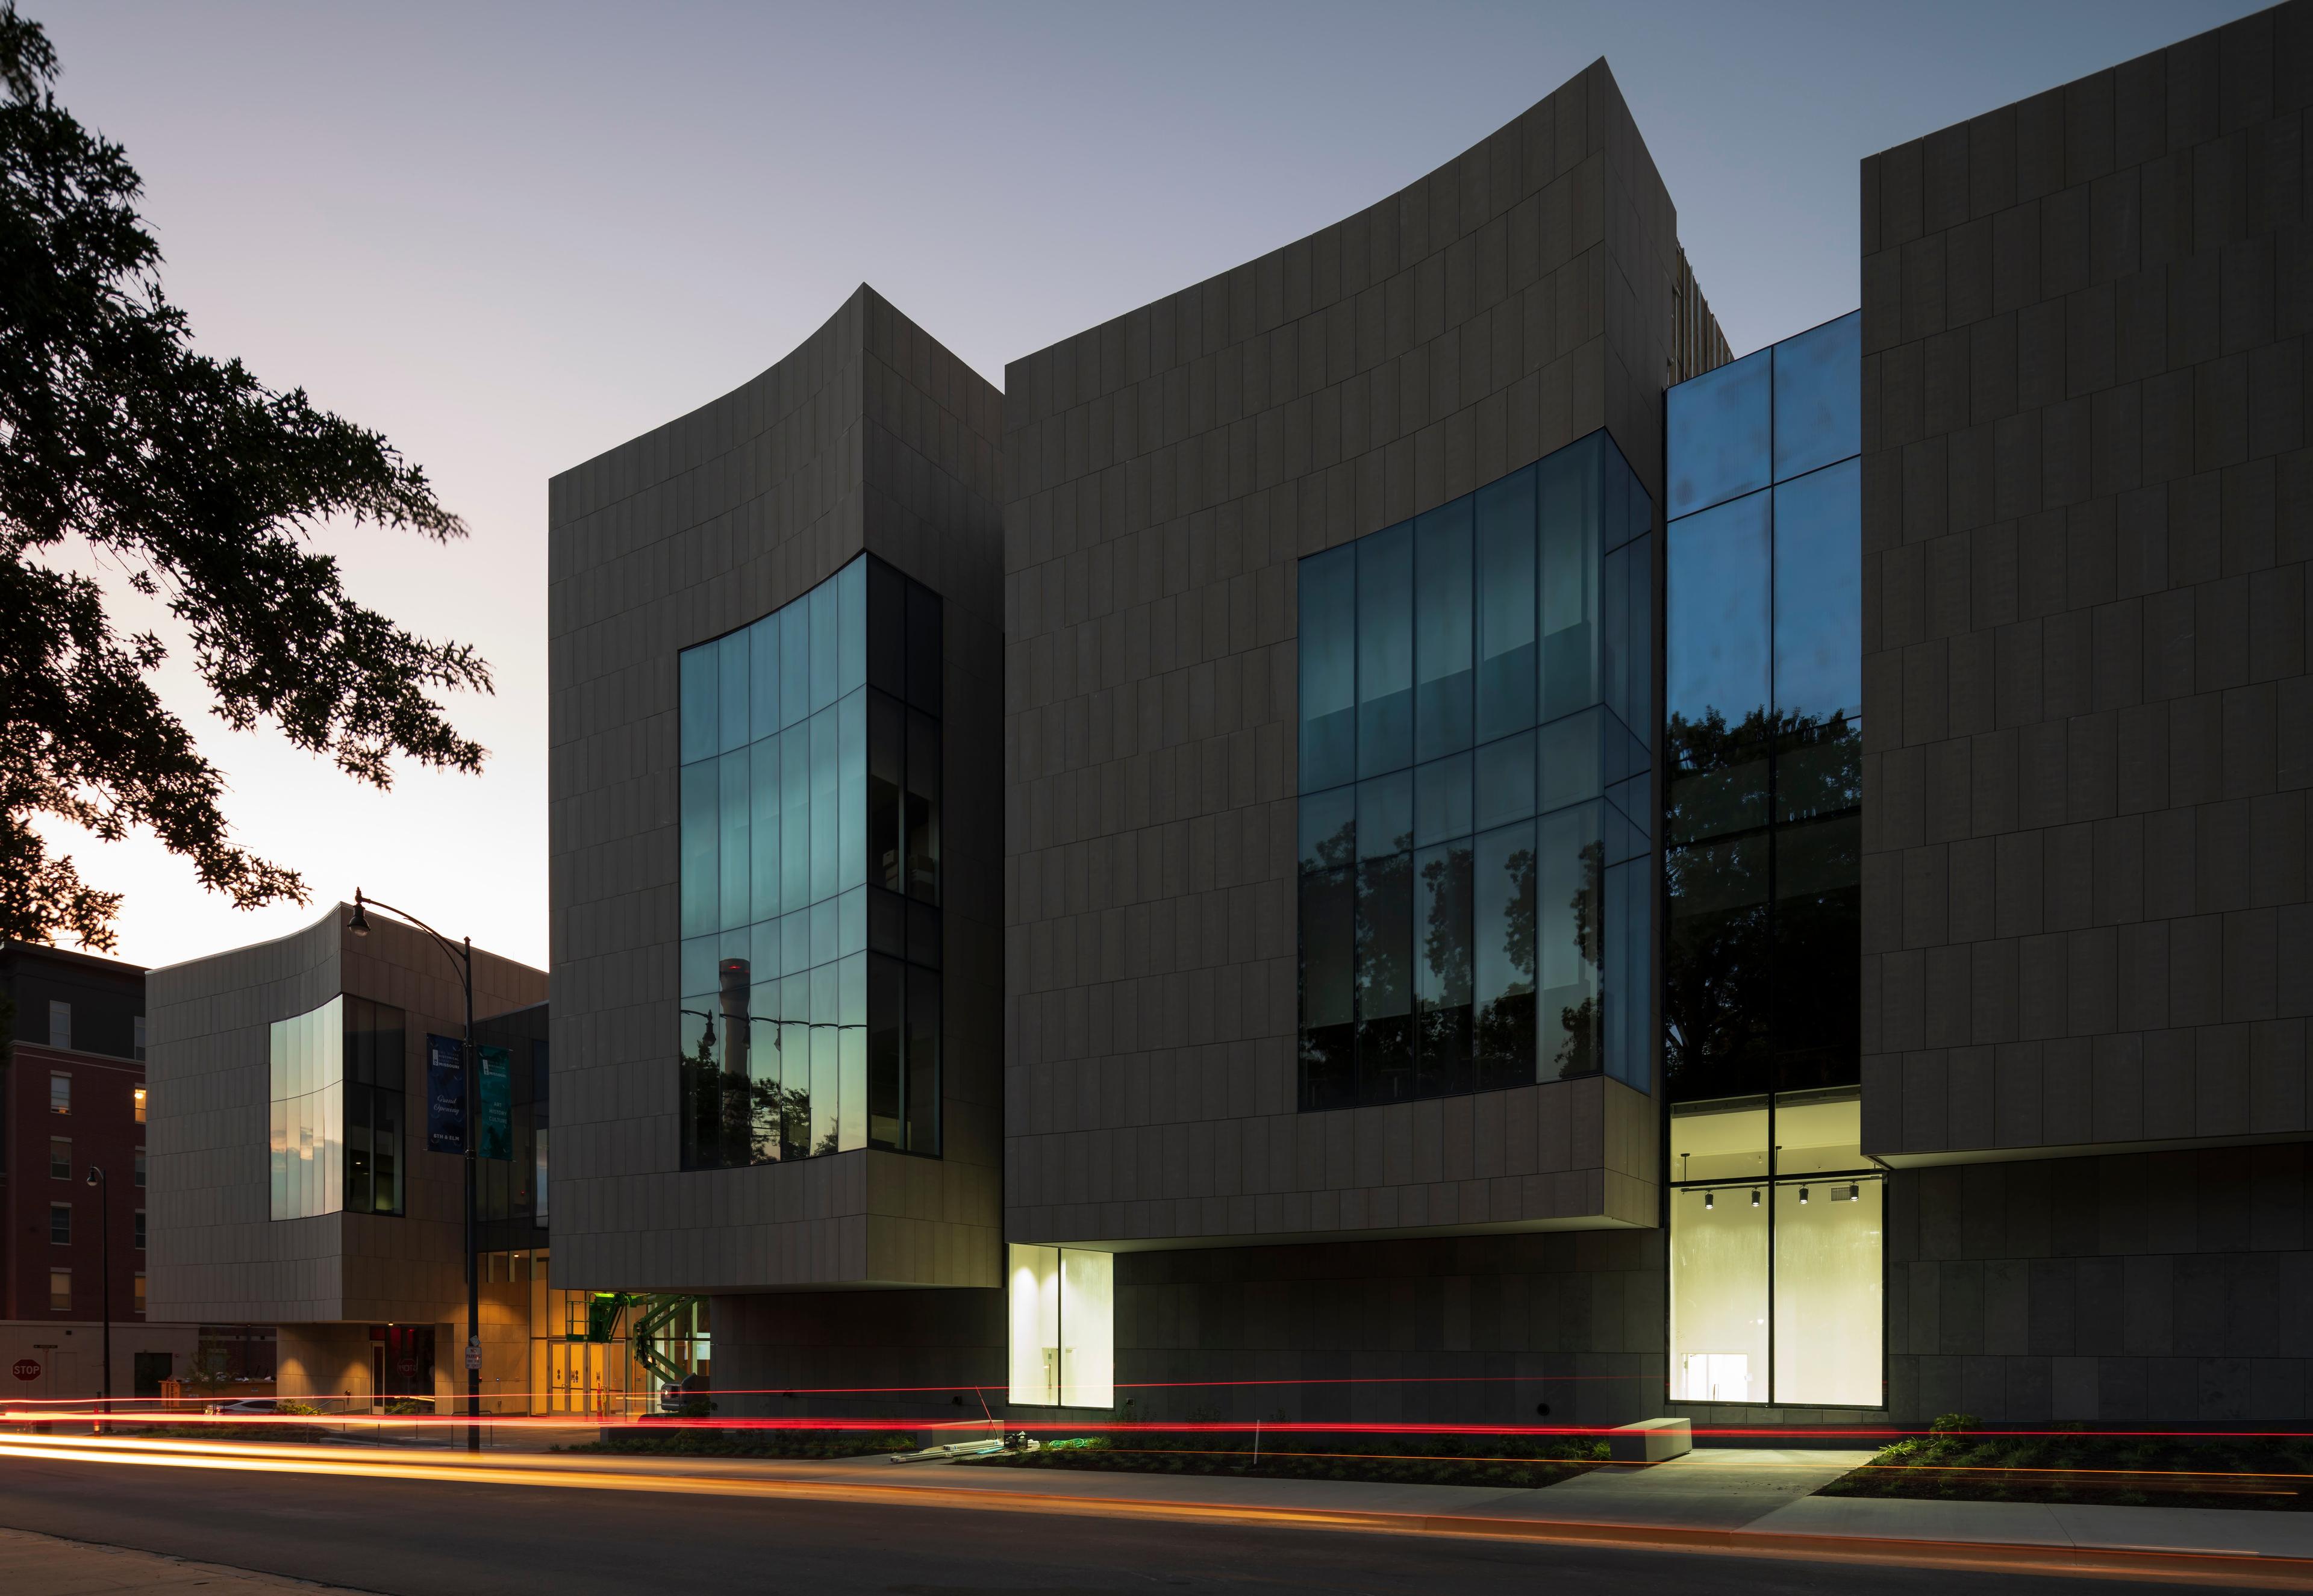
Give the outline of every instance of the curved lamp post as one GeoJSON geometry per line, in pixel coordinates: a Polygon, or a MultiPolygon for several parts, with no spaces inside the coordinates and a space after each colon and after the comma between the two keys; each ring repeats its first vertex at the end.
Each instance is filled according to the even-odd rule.
{"type": "Polygon", "coordinates": [[[454,943],[412,914],[365,896],[358,887],[347,929],[356,937],[367,937],[370,928],[365,910],[376,908],[427,934],[453,962],[464,992],[464,1021],[462,1037],[464,1255],[463,1258],[467,1300],[466,1403],[468,1420],[466,1451],[480,1451],[480,1376],[479,1364],[479,1288],[477,1262],[476,1058],[473,1042],[474,1004],[471,937],[454,943]]]}

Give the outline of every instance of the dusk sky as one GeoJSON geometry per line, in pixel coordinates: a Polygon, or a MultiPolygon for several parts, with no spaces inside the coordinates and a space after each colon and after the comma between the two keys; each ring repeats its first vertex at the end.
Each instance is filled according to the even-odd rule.
{"type": "Polygon", "coordinates": [[[784,355],[864,280],[999,386],[1006,362],[1359,210],[1479,141],[1604,54],[1678,206],[1683,243],[1737,355],[1857,304],[1856,162],[1866,154],[2248,13],[2245,0],[1945,0],[1939,4],[1222,4],[906,6],[114,4],[23,0],[60,50],[64,103],[127,150],[146,182],[146,213],[200,346],[383,433],[431,474],[473,537],[446,550],[402,535],[324,530],[357,595],[423,634],[473,641],[498,671],[496,698],[451,702],[452,717],[494,752],[480,778],[406,771],[391,794],[364,789],[270,733],[230,733],[173,662],[163,688],[232,778],[228,809],[243,843],[303,872],[316,903],[240,914],[146,837],[109,847],[51,829],[97,884],[126,891],[119,953],[158,965],[286,933],[357,886],[506,955],[547,963],[545,480],[551,475],[729,390],[784,355]],[[1996,22],[1997,54],[1966,48],[1996,22]]]}

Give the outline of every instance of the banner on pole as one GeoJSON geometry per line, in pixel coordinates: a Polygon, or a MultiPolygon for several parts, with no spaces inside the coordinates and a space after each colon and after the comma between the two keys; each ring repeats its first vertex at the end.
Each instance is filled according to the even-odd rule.
{"type": "Polygon", "coordinates": [[[508,1048],[496,1046],[483,1046],[477,1048],[479,1110],[477,1137],[479,1157],[509,1162],[512,1157],[511,1111],[512,1086],[511,1057],[508,1048]]]}
{"type": "Polygon", "coordinates": [[[465,1109],[462,1045],[459,1039],[429,1034],[427,1039],[427,1147],[432,1152],[462,1153],[464,1150],[464,1116],[465,1109]]]}

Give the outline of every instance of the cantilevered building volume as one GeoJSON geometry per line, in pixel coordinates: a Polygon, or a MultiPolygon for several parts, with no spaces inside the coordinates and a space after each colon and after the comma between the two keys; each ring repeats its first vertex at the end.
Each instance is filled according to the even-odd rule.
{"type": "MultiPolygon", "coordinates": [[[[555,478],[550,488],[553,1292],[620,1293],[725,1413],[954,1417],[955,1399],[1033,1422],[1106,1414],[1612,1424],[1661,1415],[1801,1426],[1971,1411],[1995,1419],[2219,1424],[2307,1416],[2307,1025],[2313,988],[2304,792],[2313,782],[2304,335],[2313,324],[2301,110],[2313,97],[2313,4],[2292,4],[1862,160],[1860,298],[1734,360],[1681,249],[1674,204],[1603,61],[1429,177],[1314,235],[1010,363],[1000,392],[865,286],[799,348],[742,389],[555,478]]],[[[220,1270],[155,1271],[160,1303],[244,1278],[318,1301],[291,1260],[216,1232],[220,1270]]],[[[154,1166],[223,1182],[222,1149],[154,1166]]],[[[329,994],[302,975],[266,1014],[329,994]]],[[[156,1020],[155,1076],[180,1032],[156,1020]]]]}

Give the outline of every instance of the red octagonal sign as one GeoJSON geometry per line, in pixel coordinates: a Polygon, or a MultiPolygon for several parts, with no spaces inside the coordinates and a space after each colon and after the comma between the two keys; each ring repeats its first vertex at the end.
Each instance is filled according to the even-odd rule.
{"type": "Polygon", "coordinates": [[[29,1358],[16,1360],[12,1366],[12,1372],[18,1380],[29,1381],[37,1379],[42,1373],[42,1366],[38,1361],[29,1358]]]}

